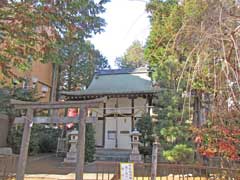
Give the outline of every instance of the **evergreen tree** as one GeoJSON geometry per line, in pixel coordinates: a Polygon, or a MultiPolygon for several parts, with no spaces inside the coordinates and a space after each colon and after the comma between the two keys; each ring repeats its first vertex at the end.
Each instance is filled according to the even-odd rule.
{"type": "Polygon", "coordinates": [[[127,49],[123,56],[121,57],[116,58],[115,62],[119,68],[137,68],[143,66],[147,64],[147,62],[144,57],[144,48],[140,41],[134,41],[131,46],[127,49]]]}
{"type": "Polygon", "coordinates": [[[101,69],[109,68],[109,66],[107,60],[104,56],[102,56],[100,52],[94,48],[94,46],[88,41],[86,42],[73,44],[73,46],[68,47],[64,50],[65,56],[69,58],[69,60],[64,62],[61,66],[60,79],[59,84],[62,90],[78,90],[86,88],[90,83],[96,70],[101,69]]]}
{"type": "Polygon", "coordinates": [[[103,0],[98,3],[89,0],[81,1],[74,0],[72,1],[54,1],[43,0],[38,2],[34,1],[19,1],[15,0],[4,4],[0,9],[0,17],[1,21],[0,26],[0,67],[1,71],[0,77],[3,81],[12,76],[11,68],[15,67],[24,71],[31,67],[31,61],[35,61],[59,63],[71,58],[63,55],[62,51],[76,43],[84,43],[86,38],[90,38],[93,33],[99,33],[103,31],[103,26],[105,25],[105,21],[98,15],[105,11],[104,4],[109,0],[103,0]]]}
{"type": "Polygon", "coordinates": [[[173,0],[161,1],[157,1],[153,0],[148,4],[147,9],[151,13],[150,20],[151,18],[152,29],[146,45],[145,53],[146,59],[148,59],[151,67],[154,69],[153,78],[161,87],[161,91],[158,95],[158,98],[154,101],[155,107],[156,105],[155,111],[158,115],[159,120],[157,125],[156,132],[159,136],[160,142],[163,152],[163,156],[168,160],[177,162],[182,158],[184,153],[193,151],[186,151],[182,148],[192,149],[191,139],[190,126],[190,121],[188,111],[188,106],[189,102],[181,95],[186,89],[186,82],[184,79],[179,85],[179,79],[181,75],[185,60],[185,56],[184,52],[172,51],[171,46],[174,45],[174,39],[172,39],[172,35],[178,31],[182,24],[182,11],[178,4],[178,2],[173,0]]]}
{"type": "Polygon", "coordinates": [[[140,138],[140,140],[141,144],[139,148],[140,152],[140,153],[144,155],[144,162],[146,162],[146,156],[151,155],[152,153],[152,144],[154,140],[153,134],[154,134],[152,118],[149,115],[145,114],[144,116],[137,121],[136,126],[137,130],[141,133],[140,138]]]}
{"type": "MultiPolygon", "coordinates": [[[[167,95],[163,93],[159,95],[161,99],[166,99],[170,102],[173,100],[175,95],[177,101],[172,104],[163,105],[161,101],[158,101],[160,111],[167,111],[162,112],[163,118],[167,119],[173,115],[173,118],[168,120],[166,124],[181,125],[187,124],[188,121],[194,122],[193,126],[202,127],[199,129],[192,128],[197,135],[198,151],[205,155],[210,156],[218,155],[231,159],[239,158],[238,152],[239,147],[236,143],[239,139],[239,131],[235,128],[240,126],[235,120],[239,118],[239,83],[239,76],[237,76],[240,67],[236,67],[239,61],[238,53],[240,35],[236,16],[240,10],[234,1],[225,0],[221,1],[215,0],[211,1],[199,0],[185,0],[180,3],[175,0],[151,0],[147,6],[149,12],[152,27],[145,52],[146,59],[149,59],[151,67],[155,69],[154,78],[162,87],[168,90],[167,95]],[[203,114],[201,109],[208,109],[211,104],[213,108],[213,111],[208,112],[207,121],[202,125],[203,116],[207,116],[207,110],[203,114]],[[180,97],[186,91],[189,98],[184,99],[180,97]],[[193,114],[193,118],[184,116],[193,114]],[[225,132],[229,132],[232,136],[227,136],[225,132]],[[189,109],[189,113],[184,112],[185,109],[189,109]],[[221,133],[216,133],[217,128],[221,133]]],[[[179,140],[175,139],[174,144],[179,140]]],[[[164,131],[160,134],[166,134],[164,131]]]]}
{"type": "Polygon", "coordinates": [[[92,124],[86,124],[86,129],[85,140],[86,138],[85,145],[85,162],[90,162],[94,161],[96,149],[95,144],[95,131],[92,124]]]}

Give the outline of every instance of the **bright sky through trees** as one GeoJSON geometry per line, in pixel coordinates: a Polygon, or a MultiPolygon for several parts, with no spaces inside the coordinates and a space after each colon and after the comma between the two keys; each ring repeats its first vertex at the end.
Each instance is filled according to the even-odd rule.
{"type": "Polygon", "coordinates": [[[95,35],[91,40],[95,47],[100,50],[103,55],[107,57],[112,68],[115,68],[116,66],[114,63],[116,57],[120,57],[132,43],[134,40],[138,40],[143,43],[145,42],[150,30],[150,25],[147,13],[145,11],[145,7],[146,3],[141,0],[113,0],[105,5],[107,11],[101,16],[106,20],[107,24],[105,28],[105,32],[95,35]]]}

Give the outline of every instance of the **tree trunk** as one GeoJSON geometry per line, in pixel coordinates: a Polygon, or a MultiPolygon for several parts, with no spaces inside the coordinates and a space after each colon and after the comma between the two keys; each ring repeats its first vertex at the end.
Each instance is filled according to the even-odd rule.
{"type": "Polygon", "coordinates": [[[57,90],[59,75],[59,65],[55,63],[53,65],[52,83],[51,96],[50,101],[53,102],[57,100],[57,90]]]}
{"type": "MultiPolygon", "coordinates": [[[[52,87],[51,92],[50,102],[54,102],[57,101],[57,88],[58,84],[59,70],[59,65],[55,63],[53,65],[52,83],[52,87]]],[[[50,110],[50,115],[52,118],[57,116],[57,110],[53,109],[54,110],[50,110]]]]}
{"type": "Polygon", "coordinates": [[[72,65],[70,65],[68,73],[69,73],[68,78],[68,86],[67,84],[68,88],[68,91],[70,91],[72,86],[72,65]]]}

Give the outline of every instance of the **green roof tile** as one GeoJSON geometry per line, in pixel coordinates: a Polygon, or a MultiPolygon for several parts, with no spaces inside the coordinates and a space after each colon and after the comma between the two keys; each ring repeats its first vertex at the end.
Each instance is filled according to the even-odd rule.
{"type": "Polygon", "coordinates": [[[138,93],[153,93],[154,91],[152,84],[151,79],[148,75],[148,71],[143,71],[143,69],[139,69],[141,70],[135,70],[131,71],[127,70],[126,71],[122,70],[121,71],[117,70],[108,70],[110,71],[105,70],[101,74],[101,72],[96,73],[91,83],[87,89],[86,90],[78,91],[66,92],[62,92],[62,94],[67,95],[87,95],[108,94],[117,94],[138,93]]]}

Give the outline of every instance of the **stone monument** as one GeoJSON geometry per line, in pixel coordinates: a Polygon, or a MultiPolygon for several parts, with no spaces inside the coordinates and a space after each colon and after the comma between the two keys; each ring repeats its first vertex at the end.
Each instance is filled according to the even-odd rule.
{"type": "Polygon", "coordinates": [[[139,136],[142,134],[138,131],[136,130],[138,129],[134,129],[134,131],[132,131],[130,135],[132,138],[132,143],[131,141],[132,147],[132,153],[131,151],[129,161],[132,162],[138,163],[142,163],[141,156],[139,152],[139,147],[140,143],[139,140],[139,136]]]}
{"type": "Polygon", "coordinates": [[[76,163],[77,155],[77,145],[78,135],[78,131],[75,129],[69,133],[70,139],[69,141],[70,145],[69,151],[67,153],[66,158],[64,158],[64,163],[76,163]]]}

